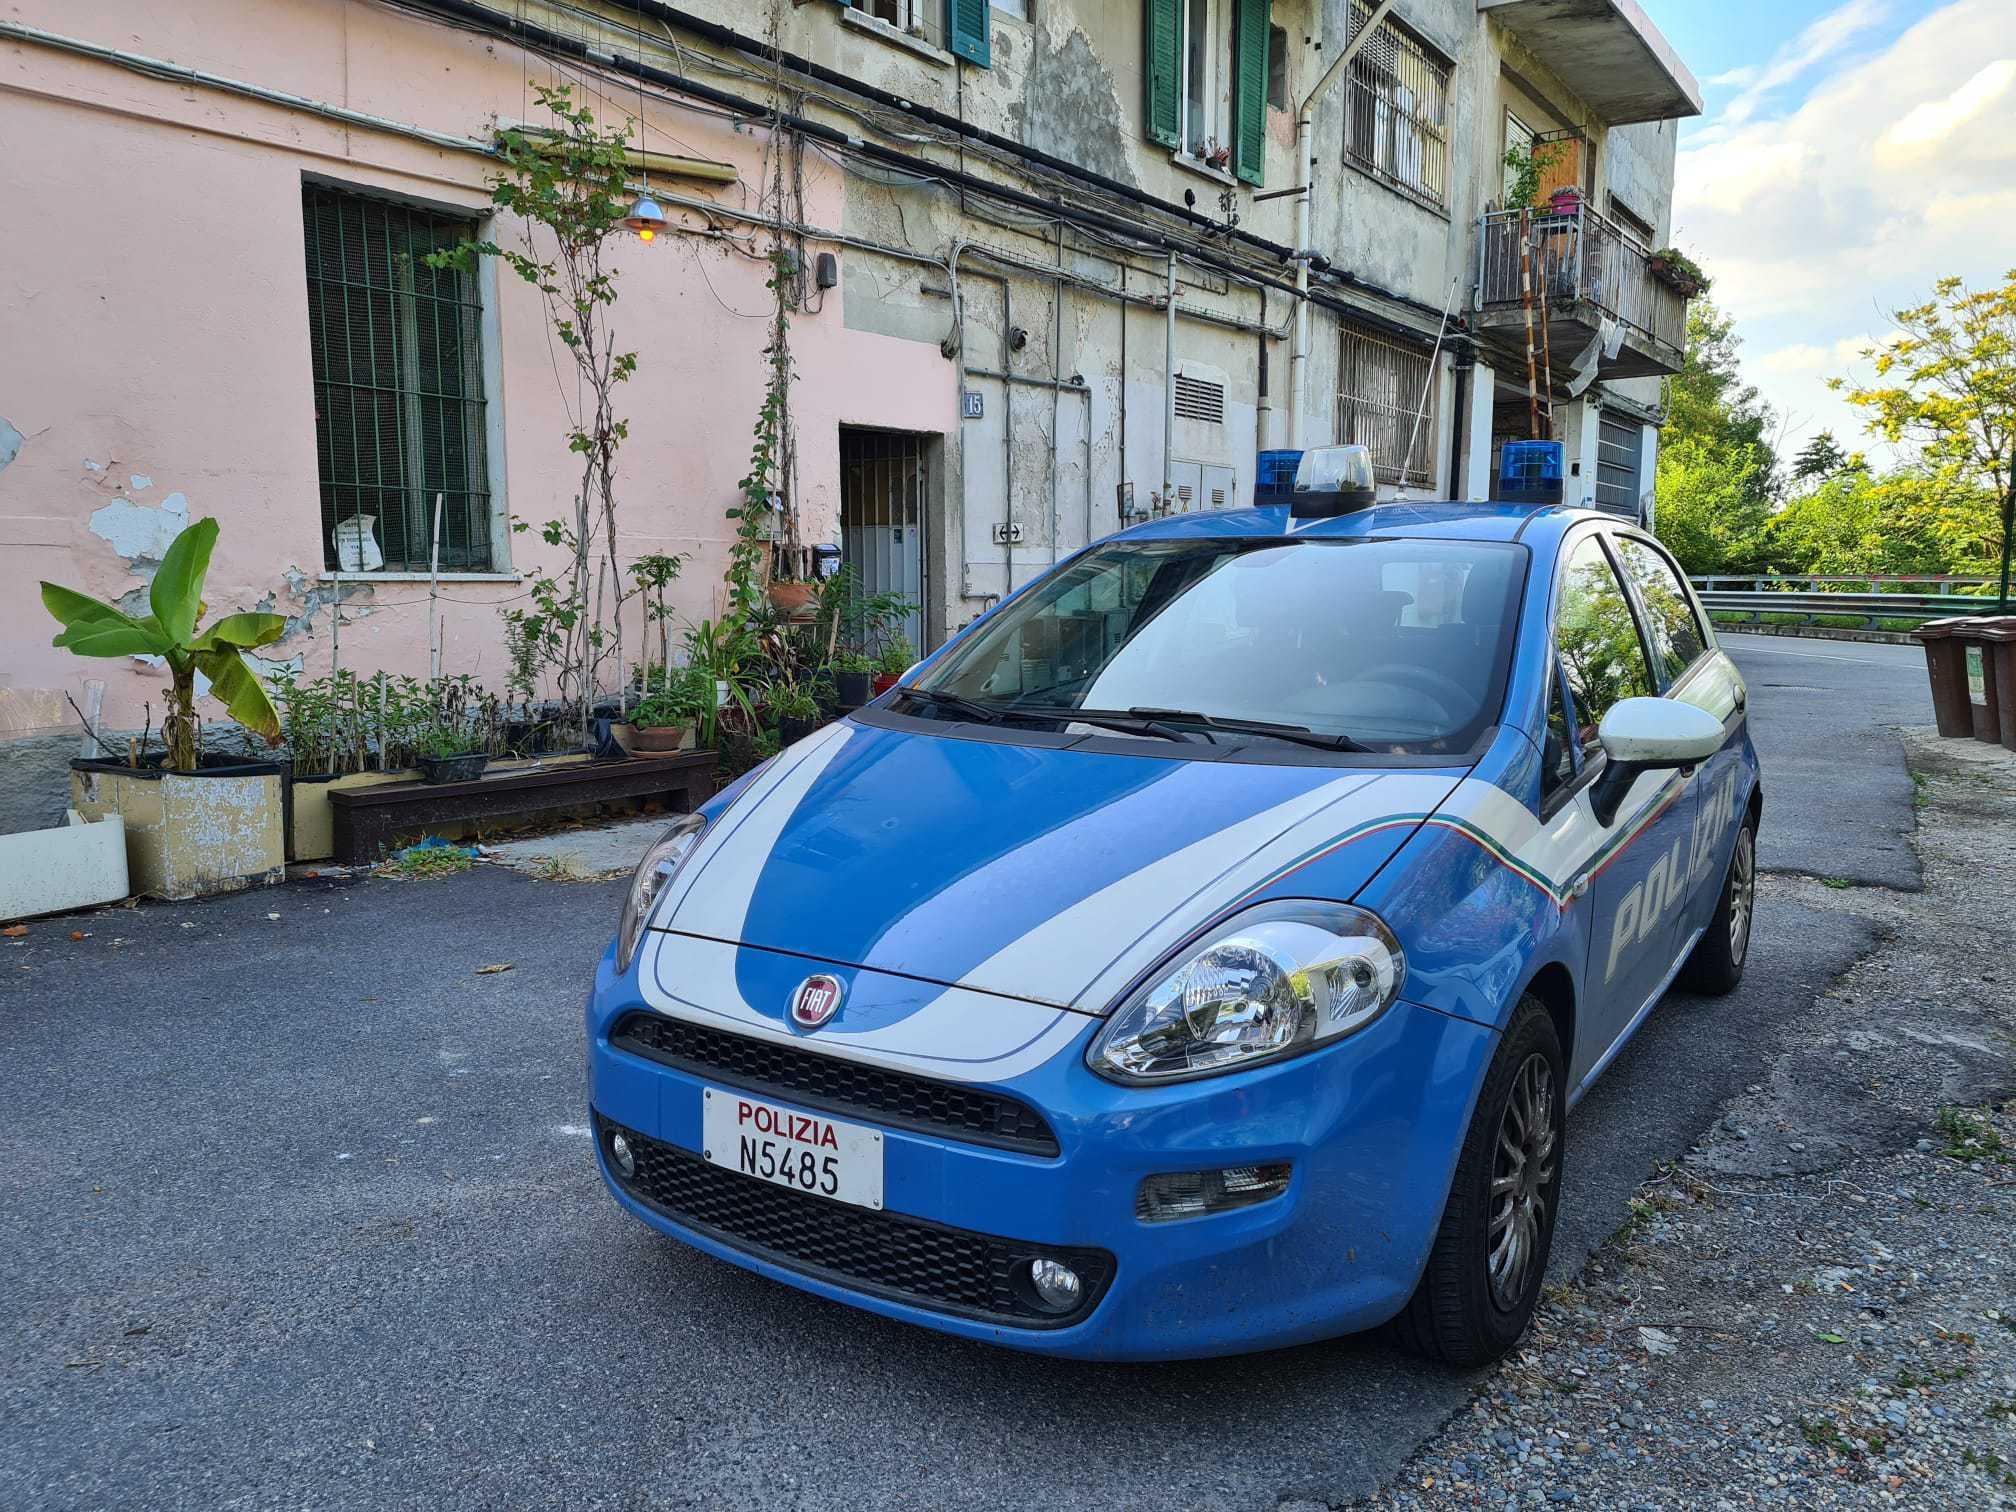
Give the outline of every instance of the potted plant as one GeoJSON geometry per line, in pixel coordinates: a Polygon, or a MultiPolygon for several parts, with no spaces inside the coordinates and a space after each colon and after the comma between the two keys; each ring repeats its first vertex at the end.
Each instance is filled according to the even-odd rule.
{"type": "Polygon", "coordinates": [[[792,623],[809,622],[816,616],[820,597],[819,583],[789,578],[780,578],[770,582],[767,591],[769,601],[781,620],[792,623]]]}
{"type": "Polygon", "coordinates": [[[1686,298],[1692,298],[1707,291],[1712,282],[1696,262],[1678,249],[1670,246],[1653,251],[1648,261],[1648,268],[1652,276],[1686,298]]]}
{"type": "Polygon", "coordinates": [[[783,745],[791,745],[813,733],[822,722],[817,698],[811,687],[798,683],[784,683],[773,688],[769,702],[769,709],[776,721],[776,727],[783,745]]]}
{"type": "Polygon", "coordinates": [[[718,697],[714,679],[704,667],[689,667],[673,674],[662,689],[651,694],[634,709],[632,719],[636,728],[635,749],[644,754],[668,754],[690,749],[696,744],[699,728],[718,697]]]}
{"type": "Polygon", "coordinates": [[[72,761],[72,807],[88,822],[116,812],[124,819],[132,884],[140,891],[178,900],[282,880],[284,873],[282,769],[277,762],[200,754],[195,681],[199,671],[233,720],[271,746],[280,740],[279,720],[263,684],[243,658],[242,651],[273,643],[283,635],[286,621],[277,614],[252,612],[224,615],[199,632],[203,586],[219,530],[215,519],[203,519],[183,529],[168,548],[149,588],[149,615],[136,619],[111,604],[45,581],[41,586],[42,604],[63,627],[52,643],[85,657],[157,657],[168,671],[167,710],[161,730],[167,748],[158,758],[117,761],[80,758],[72,761]]]}
{"type": "Polygon", "coordinates": [[[435,726],[419,736],[414,743],[415,763],[421,768],[423,783],[438,784],[472,781],[481,776],[491,757],[476,736],[453,724],[435,726]]]}
{"type": "Polygon", "coordinates": [[[872,690],[878,695],[889,690],[918,659],[916,648],[904,637],[896,636],[885,645],[878,659],[872,690]]]}
{"type": "Polygon", "coordinates": [[[871,681],[879,668],[876,660],[858,652],[846,651],[838,654],[832,663],[838,704],[842,710],[857,708],[867,703],[872,696],[871,681]]]}
{"type": "Polygon", "coordinates": [[[1580,189],[1572,185],[1564,185],[1555,189],[1550,196],[1548,207],[1551,213],[1566,218],[1571,218],[1579,212],[1582,204],[1582,194],[1580,189]]]}

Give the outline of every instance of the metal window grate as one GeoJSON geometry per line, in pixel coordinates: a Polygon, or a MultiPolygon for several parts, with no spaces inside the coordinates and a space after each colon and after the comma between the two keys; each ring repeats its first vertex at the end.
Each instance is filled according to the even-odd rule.
{"type": "Polygon", "coordinates": [[[445,569],[482,572],[493,567],[481,350],[481,308],[472,274],[427,266],[426,253],[455,246],[475,233],[474,223],[321,185],[304,186],[303,215],[324,566],[340,566],[335,529],[340,522],[368,516],[387,570],[427,570],[431,554],[434,497],[441,495],[440,564],[445,569]]]}
{"type": "Polygon", "coordinates": [[[1618,421],[1605,416],[1599,419],[1597,471],[1594,494],[1597,506],[1637,519],[1640,507],[1639,465],[1641,454],[1641,428],[1636,422],[1618,421]]]}
{"type": "Polygon", "coordinates": [[[1338,433],[1341,443],[1365,445],[1371,451],[1376,478],[1382,482],[1426,487],[1433,484],[1436,428],[1435,395],[1430,389],[1424,409],[1423,397],[1430,375],[1431,354],[1346,326],[1341,339],[1338,433]],[[1402,462],[1410,434],[1414,436],[1413,453],[1402,462]]]}
{"type": "MultiPolygon", "coordinates": [[[[1450,65],[1388,19],[1380,25],[1352,61],[1346,97],[1344,154],[1347,162],[1413,199],[1441,210],[1448,204],[1448,140],[1450,65]]],[[[1354,33],[1365,25],[1373,10],[1367,0],[1352,0],[1354,33]]]]}
{"type": "Polygon", "coordinates": [[[1214,382],[1179,374],[1174,379],[1174,409],[1177,417],[1222,425],[1224,415],[1224,385],[1214,382]]]}

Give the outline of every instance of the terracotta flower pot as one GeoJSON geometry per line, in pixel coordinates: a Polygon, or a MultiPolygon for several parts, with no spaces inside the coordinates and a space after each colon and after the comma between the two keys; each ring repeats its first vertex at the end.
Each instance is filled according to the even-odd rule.
{"type": "Polygon", "coordinates": [[[640,754],[671,754],[690,748],[695,740],[695,728],[690,722],[671,726],[638,727],[635,736],[635,748],[640,754]]]}
{"type": "Polygon", "coordinates": [[[781,581],[769,585],[768,596],[774,608],[787,619],[808,619],[815,616],[820,587],[814,582],[781,581]]]}

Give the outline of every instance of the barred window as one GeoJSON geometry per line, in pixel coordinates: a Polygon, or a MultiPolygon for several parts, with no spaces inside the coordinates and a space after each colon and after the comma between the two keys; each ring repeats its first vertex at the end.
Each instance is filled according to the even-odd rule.
{"type": "Polygon", "coordinates": [[[1428,387],[1432,361],[1428,351],[1407,346],[1348,326],[1342,332],[1338,426],[1339,444],[1359,444],[1370,449],[1377,481],[1428,488],[1434,481],[1436,394],[1428,387]],[[1410,435],[1413,439],[1412,451],[1402,466],[1410,435]]]}
{"type": "MultiPolygon", "coordinates": [[[[1390,19],[1371,35],[1352,61],[1346,97],[1344,154],[1346,162],[1415,200],[1441,210],[1448,204],[1448,133],[1450,65],[1390,19]]],[[[1363,27],[1373,11],[1367,0],[1352,0],[1353,30],[1363,27]]]]}
{"type": "Polygon", "coordinates": [[[475,233],[475,223],[322,185],[304,185],[304,231],[324,567],[328,569],[426,571],[433,547],[435,499],[440,497],[439,565],[454,572],[493,570],[479,298],[472,273],[428,267],[426,253],[455,246],[475,233]]]}

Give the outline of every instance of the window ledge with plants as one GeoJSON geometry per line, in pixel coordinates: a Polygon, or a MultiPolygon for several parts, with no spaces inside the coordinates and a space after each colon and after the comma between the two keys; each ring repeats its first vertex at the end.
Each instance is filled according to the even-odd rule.
{"type": "MultiPolygon", "coordinates": [[[[1178,150],[1169,152],[1169,160],[1174,166],[1222,185],[1236,189],[1244,187],[1243,183],[1230,169],[1186,152],[1178,150]]],[[[1226,155],[1226,162],[1229,166],[1229,150],[1226,155]]]]}
{"type": "Polygon", "coordinates": [[[320,582],[347,583],[426,583],[432,581],[447,583],[483,583],[516,584],[525,581],[520,573],[504,571],[443,571],[435,575],[424,571],[394,570],[359,572],[325,570],[317,577],[320,582]]]}

